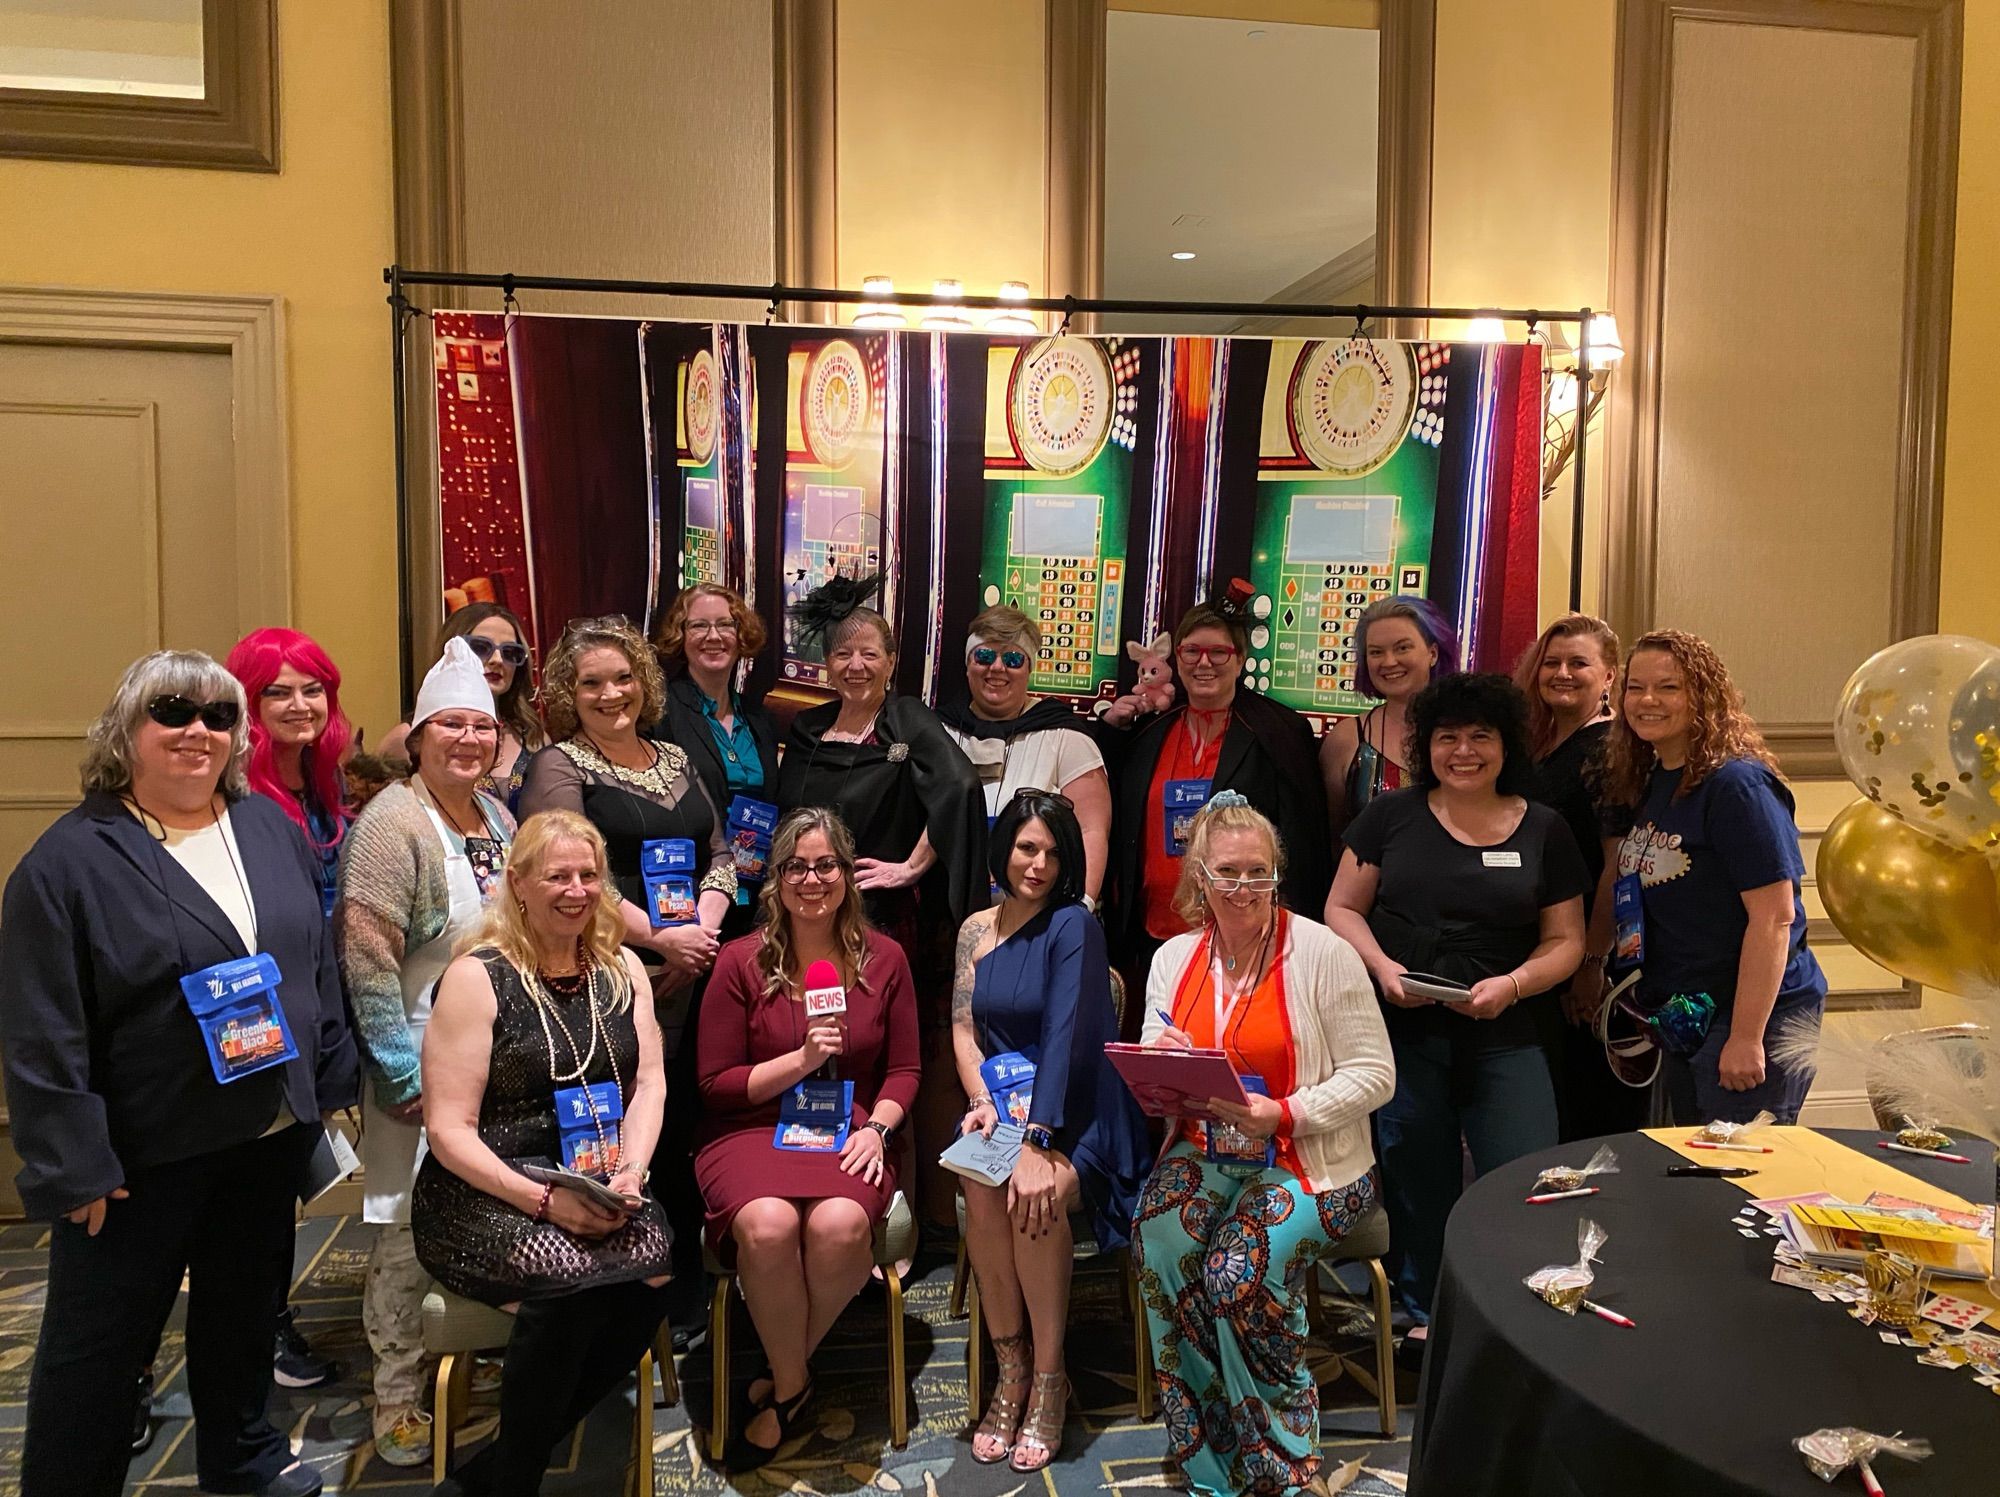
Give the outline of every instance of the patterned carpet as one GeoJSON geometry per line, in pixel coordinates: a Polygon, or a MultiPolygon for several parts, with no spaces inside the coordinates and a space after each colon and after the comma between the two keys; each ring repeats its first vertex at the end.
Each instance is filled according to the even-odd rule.
{"type": "MultiPolygon", "coordinates": [[[[1129,1329],[1120,1281],[1108,1264],[1085,1262],[1077,1269],[1068,1352],[1076,1389],[1061,1455],[1048,1472],[1029,1478],[972,1461],[965,1409],[965,1321],[949,1317],[950,1264],[938,1265],[908,1287],[907,1353],[914,1397],[909,1447],[889,1449],[884,1297],[869,1291],[848,1311],[816,1358],[817,1423],[761,1472],[732,1483],[704,1459],[711,1386],[707,1349],[682,1359],[682,1406],[656,1408],[652,1461],[660,1497],[699,1493],[777,1494],[943,1493],[950,1497],[1050,1497],[1172,1489],[1160,1462],[1162,1429],[1135,1419],[1129,1329]]],[[[315,1348],[340,1360],[344,1373],[333,1386],[302,1392],[277,1389],[272,1414],[333,1491],[415,1497],[430,1490],[429,1469],[399,1470],[376,1460],[370,1438],[366,1348],[357,1308],[372,1230],[345,1216],[309,1219],[301,1226],[294,1306],[315,1348]]],[[[1361,1302],[1335,1286],[1324,1296],[1326,1335],[1315,1339],[1315,1368],[1323,1381],[1325,1474],[1359,1497],[1402,1491],[1411,1414],[1404,1408],[1397,1440],[1384,1442],[1377,1432],[1369,1322],[1361,1302]]],[[[19,1446],[29,1370],[42,1302],[47,1229],[18,1224],[0,1230],[0,1497],[17,1497],[19,1446]]],[[[163,1496],[194,1491],[194,1465],[178,1311],[161,1342],[159,1429],[151,1450],[134,1461],[128,1492],[163,1496]]],[[[633,1429],[630,1393],[596,1411],[544,1485],[549,1497],[617,1493],[625,1486],[633,1429]]],[[[739,1390],[758,1354],[746,1320],[739,1318],[733,1344],[739,1390]]],[[[461,1452],[491,1432],[492,1410],[478,1408],[461,1434],[461,1452]]]]}

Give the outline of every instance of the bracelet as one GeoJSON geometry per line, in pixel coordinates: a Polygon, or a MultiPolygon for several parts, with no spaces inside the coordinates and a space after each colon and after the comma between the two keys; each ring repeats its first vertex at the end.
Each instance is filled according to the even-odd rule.
{"type": "Polygon", "coordinates": [[[993,1100],[989,1092],[980,1092],[968,1098],[966,1110],[968,1114],[975,1108],[981,1105],[993,1105],[993,1100]]]}
{"type": "Polygon", "coordinates": [[[1514,987],[1514,1002],[1520,1002],[1524,994],[1518,979],[1512,971],[1506,974],[1514,987]]]}
{"type": "Polygon", "coordinates": [[[548,1219],[548,1211],[552,1198],[554,1186],[550,1183],[545,1183],[541,1199],[532,1219],[537,1224],[545,1223],[548,1219]]]}

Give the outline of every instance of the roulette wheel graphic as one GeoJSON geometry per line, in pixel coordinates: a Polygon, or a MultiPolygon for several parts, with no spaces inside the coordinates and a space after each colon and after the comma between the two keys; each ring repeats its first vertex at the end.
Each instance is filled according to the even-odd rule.
{"type": "Polygon", "coordinates": [[[828,467],[839,468],[851,454],[860,434],[866,429],[870,413],[871,383],[860,352],[847,340],[837,339],[823,344],[813,355],[806,370],[802,392],[803,420],[807,442],[816,458],[828,467]]]}
{"type": "Polygon", "coordinates": [[[1049,477],[1063,477],[1082,471],[1099,455],[1111,430],[1114,411],[1114,380],[1111,362],[1102,345],[1092,340],[1062,337],[1016,362],[1008,394],[1008,422],[1018,449],[1032,467],[1049,477]]]}
{"type": "Polygon", "coordinates": [[[1356,478],[1374,471],[1390,458],[1409,430],[1416,411],[1419,383],[1416,365],[1409,344],[1355,338],[1342,341],[1323,341],[1309,345],[1299,363],[1291,394],[1290,417],[1298,447],[1319,470],[1345,478],[1356,478]]]}
{"type": "Polygon", "coordinates": [[[715,363],[709,350],[699,350],[694,354],[688,369],[684,401],[684,419],[689,455],[697,465],[706,463],[714,452],[717,418],[717,388],[715,363]]]}

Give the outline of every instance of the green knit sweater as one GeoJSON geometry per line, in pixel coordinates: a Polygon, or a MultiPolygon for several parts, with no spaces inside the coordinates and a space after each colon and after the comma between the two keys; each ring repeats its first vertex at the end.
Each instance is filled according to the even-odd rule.
{"type": "MultiPolygon", "coordinates": [[[[333,916],[337,951],[363,1061],[379,1106],[406,1103],[421,1093],[420,1048],[407,1020],[401,984],[403,956],[435,940],[445,929],[450,907],[444,848],[425,805],[407,780],[391,785],[374,797],[343,839],[338,902],[333,916]]],[[[510,841],[515,823],[500,803],[481,794],[481,807],[490,825],[501,828],[510,841]]]]}

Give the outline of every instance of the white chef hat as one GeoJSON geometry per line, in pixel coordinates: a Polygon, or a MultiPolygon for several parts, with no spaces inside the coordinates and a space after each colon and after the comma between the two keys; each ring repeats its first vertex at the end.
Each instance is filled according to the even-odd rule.
{"type": "Polygon", "coordinates": [[[494,717],[495,703],[493,693],[479,661],[463,638],[454,637],[446,641],[441,659],[429,669],[422,684],[411,719],[412,728],[418,727],[442,711],[456,709],[480,714],[490,719],[494,717]]]}

